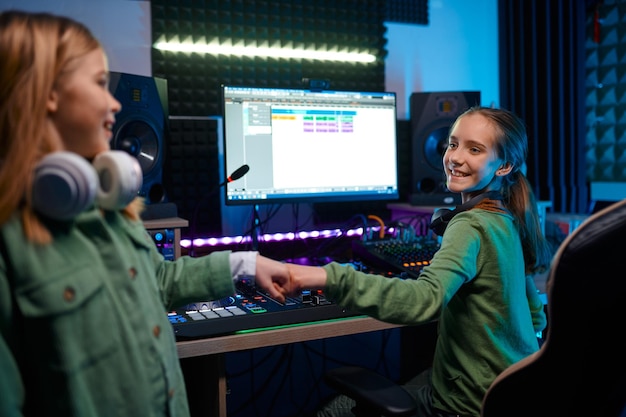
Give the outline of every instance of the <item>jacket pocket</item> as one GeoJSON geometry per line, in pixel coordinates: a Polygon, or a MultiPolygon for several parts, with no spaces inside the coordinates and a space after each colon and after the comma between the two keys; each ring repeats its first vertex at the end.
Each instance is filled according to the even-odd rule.
{"type": "Polygon", "coordinates": [[[119,323],[113,322],[119,320],[119,314],[116,314],[111,296],[106,290],[105,276],[87,265],[57,273],[17,291],[16,301],[23,317],[23,333],[26,343],[22,346],[28,350],[33,349],[32,353],[42,365],[58,371],[65,372],[96,366],[119,349],[119,335],[114,329],[119,329],[119,323]]]}

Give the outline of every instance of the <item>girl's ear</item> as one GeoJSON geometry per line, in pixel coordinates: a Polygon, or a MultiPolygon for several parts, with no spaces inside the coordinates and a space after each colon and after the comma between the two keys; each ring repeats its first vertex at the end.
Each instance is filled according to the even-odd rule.
{"type": "Polygon", "coordinates": [[[53,113],[57,111],[58,109],[58,94],[53,88],[50,92],[47,102],[46,106],[49,113],[53,113]]]}
{"type": "Polygon", "coordinates": [[[513,165],[509,162],[507,162],[501,166],[500,167],[496,172],[496,175],[499,176],[505,176],[509,174],[512,170],[513,169],[513,165]]]}

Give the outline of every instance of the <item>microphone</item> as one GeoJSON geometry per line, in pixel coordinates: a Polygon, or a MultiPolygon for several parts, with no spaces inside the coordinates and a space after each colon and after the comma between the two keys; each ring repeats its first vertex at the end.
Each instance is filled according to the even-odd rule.
{"type": "Polygon", "coordinates": [[[233,172],[232,173],[226,180],[218,186],[218,188],[229,183],[239,179],[248,173],[249,169],[250,169],[249,165],[245,164],[244,164],[233,172]]]}
{"type": "Polygon", "coordinates": [[[240,167],[231,173],[231,175],[227,177],[227,179],[210,190],[208,194],[203,198],[208,198],[213,194],[220,188],[226,185],[231,182],[235,181],[241,178],[248,173],[250,169],[249,165],[245,164],[240,167]]]}
{"type": "Polygon", "coordinates": [[[192,236],[190,250],[190,255],[194,257],[195,253],[193,243],[193,241],[196,237],[196,228],[197,218],[201,204],[215,193],[219,189],[229,183],[237,180],[241,178],[248,173],[250,169],[249,165],[244,164],[229,175],[226,180],[216,186],[212,189],[199,200],[196,204],[193,212],[190,227],[191,225],[191,234],[192,236]]]}

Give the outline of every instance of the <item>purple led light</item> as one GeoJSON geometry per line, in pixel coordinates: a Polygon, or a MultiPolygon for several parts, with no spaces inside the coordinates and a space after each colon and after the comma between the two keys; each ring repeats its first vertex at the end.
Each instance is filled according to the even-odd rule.
{"type": "MultiPolygon", "coordinates": [[[[348,236],[359,236],[363,234],[363,228],[358,228],[345,231],[338,229],[333,229],[293,232],[268,234],[262,235],[259,239],[266,242],[275,241],[288,241],[337,237],[345,234],[348,236]]],[[[193,247],[199,247],[210,246],[214,247],[248,243],[252,240],[250,236],[235,236],[233,237],[219,237],[199,238],[193,239],[193,247]]],[[[181,239],[180,243],[181,247],[188,248],[191,246],[191,239],[181,239]]]]}

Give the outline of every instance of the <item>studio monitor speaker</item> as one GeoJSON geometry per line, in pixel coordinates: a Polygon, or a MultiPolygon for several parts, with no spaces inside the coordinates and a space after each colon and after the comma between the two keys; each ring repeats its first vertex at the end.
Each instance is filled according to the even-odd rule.
{"type": "Polygon", "coordinates": [[[111,93],[122,105],[121,111],[117,114],[110,148],[125,151],[137,158],[143,172],[143,184],[139,194],[145,198],[147,204],[160,203],[165,200],[165,191],[163,185],[163,168],[165,144],[165,137],[167,133],[168,113],[167,81],[165,79],[115,72],[111,72],[109,87],[111,93]]]}
{"type": "Polygon", "coordinates": [[[411,119],[412,149],[411,173],[412,181],[409,199],[410,205],[439,206],[458,205],[461,201],[459,194],[450,192],[446,186],[446,181],[443,169],[442,157],[447,145],[447,138],[450,126],[460,114],[472,106],[480,104],[480,91],[469,91],[467,92],[421,92],[413,93],[410,98],[410,115],[411,119]]]}

